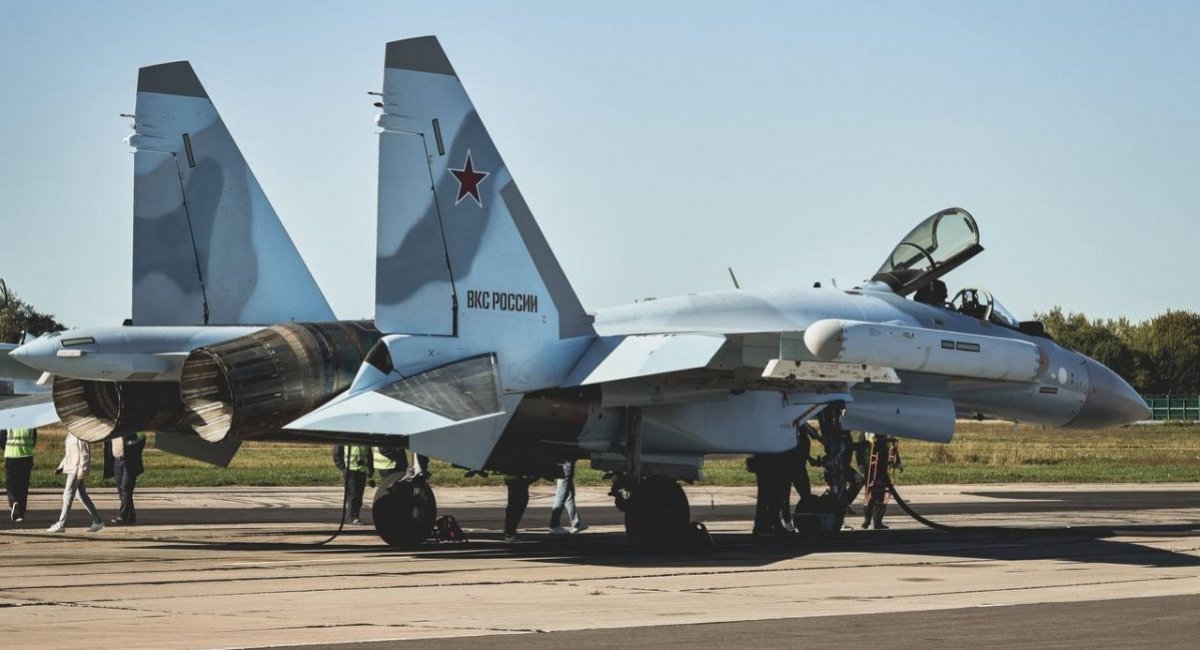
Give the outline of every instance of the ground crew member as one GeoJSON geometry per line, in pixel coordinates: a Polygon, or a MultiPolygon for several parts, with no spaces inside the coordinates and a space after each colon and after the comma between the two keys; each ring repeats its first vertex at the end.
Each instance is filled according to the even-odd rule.
{"type": "Polygon", "coordinates": [[[408,469],[408,474],[413,478],[427,479],[432,475],[429,471],[429,457],[414,452],[412,467],[408,469]]]}
{"type": "Polygon", "coordinates": [[[146,435],[143,431],[114,438],[105,443],[105,457],[104,478],[116,478],[120,507],[118,515],[110,522],[117,525],[136,525],[136,513],[133,496],[138,476],[144,472],[143,453],[146,441],[146,435]]]}
{"type": "Polygon", "coordinates": [[[753,535],[762,536],[787,535],[788,531],[783,525],[780,517],[790,485],[789,452],[771,454],[759,454],[749,457],[746,462],[747,470],[755,473],[757,489],[753,535]]]}
{"type": "Polygon", "coordinates": [[[371,447],[367,445],[339,444],[334,447],[333,454],[334,463],[342,473],[346,490],[346,504],[350,523],[354,525],[362,525],[360,516],[364,493],[368,478],[373,472],[373,459],[371,447]]]}
{"type": "Polygon", "coordinates": [[[811,429],[805,422],[797,426],[797,446],[787,453],[788,480],[783,487],[784,493],[780,515],[784,528],[791,532],[796,532],[792,524],[793,510],[790,500],[790,491],[794,488],[799,496],[799,503],[797,507],[813,497],[808,472],[808,464],[814,461],[811,457],[811,440],[810,433],[811,429]]]}
{"type": "Polygon", "coordinates": [[[505,483],[507,490],[507,499],[505,511],[504,539],[511,541],[518,539],[517,530],[521,519],[527,507],[529,499],[529,486],[538,479],[522,476],[505,476],[505,483]]]}
{"type": "Polygon", "coordinates": [[[574,481],[575,460],[565,460],[560,463],[562,475],[556,482],[556,492],[549,523],[549,533],[554,534],[560,534],[579,533],[588,528],[587,524],[582,522],[576,506],[575,497],[576,493],[574,481]],[[572,527],[570,530],[561,526],[561,521],[564,508],[572,527]]]}
{"type": "Polygon", "coordinates": [[[91,451],[90,444],[69,433],[65,438],[65,450],[64,457],[55,471],[66,476],[66,482],[63,494],[63,505],[58,521],[46,530],[53,533],[63,533],[75,497],[77,494],[93,520],[88,532],[96,532],[104,528],[103,519],[88,495],[85,486],[86,477],[90,472],[91,451]]]}
{"type": "Polygon", "coordinates": [[[11,520],[15,522],[22,522],[25,515],[37,436],[37,428],[18,428],[7,431],[0,432],[3,437],[6,491],[11,520]]]}
{"type": "Polygon", "coordinates": [[[381,483],[394,474],[406,472],[408,468],[408,460],[405,450],[396,446],[373,446],[372,451],[372,459],[373,467],[380,474],[381,483]]]}
{"type": "Polygon", "coordinates": [[[871,446],[870,462],[867,472],[867,484],[865,513],[862,529],[866,529],[872,524],[876,530],[889,528],[883,524],[883,518],[886,512],[889,493],[888,488],[890,481],[889,469],[893,467],[902,471],[902,464],[899,456],[897,439],[879,434],[867,434],[871,446]]]}

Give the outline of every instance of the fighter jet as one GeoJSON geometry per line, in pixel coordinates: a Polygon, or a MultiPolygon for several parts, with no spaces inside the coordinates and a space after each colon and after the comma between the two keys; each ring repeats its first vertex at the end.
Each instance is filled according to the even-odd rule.
{"type": "MultiPolygon", "coordinates": [[[[436,37],[420,37],[387,44],[381,98],[375,324],[383,335],[363,357],[363,336],[300,327],[263,341],[260,332],[192,349],[178,370],[184,417],[169,424],[222,444],[286,429],[303,438],[401,445],[468,469],[529,476],[553,476],[558,460],[583,459],[614,476],[613,492],[632,543],[646,549],[670,549],[681,545],[690,525],[688,502],[678,482],[699,479],[706,454],[784,452],[795,445],[797,424],[819,416],[843,434],[850,428],[948,443],[958,417],[987,417],[1079,428],[1124,424],[1146,417],[1148,410],[1138,395],[1109,368],[1053,342],[1036,323],[1017,321],[986,289],[965,288],[948,302],[937,292],[943,277],[982,251],[978,223],[965,209],[951,208],[930,216],[905,236],[871,279],[854,288],[743,289],[666,298],[592,312],[584,310],[436,37]],[[358,373],[342,384],[352,364],[358,373]]],[[[376,530],[388,544],[406,548],[425,540],[437,512],[433,491],[421,478],[393,476],[378,489],[373,507],[376,530]]],[[[173,158],[179,171],[195,155],[185,139],[173,158]]]]}
{"type": "MultiPolygon", "coordinates": [[[[392,41],[386,48],[380,127],[376,324],[385,335],[370,353],[348,391],[288,425],[289,429],[367,441],[405,441],[414,450],[471,469],[549,477],[555,460],[578,457],[614,474],[614,490],[632,540],[649,548],[678,546],[688,526],[687,500],[677,481],[697,479],[706,454],[782,452],[795,446],[795,425],[834,405],[843,410],[842,427],[948,443],[958,417],[1000,418],[1060,427],[1085,428],[1131,423],[1149,414],[1140,396],[1110,369],[1049,339],[1038,324],[1017,321],[986,289],[964,288],[949,302],[926,295],[947,274],[983,250],[976,220],[961,207],[940,211],[912,228],[869,281],[850,289],[733,290],[657,299],[590,313],[584,310],[436,37],[392,41]]],[[[384,487],[375,502],[376,527],[387,542],[403,546],[423,539],[429,519],[427,490],[399,483],[384,487]]]]}
{"type": "MultiPolygon", "coordinates": [[[[73,434],[90,442],[137,430],[183,431],[192,435],[180,397],[180,372],[191,351],[236,339],[264,349],[296,348],[299,354],[319,359],[329,337],[357,342],[358,358],[344,364],[340,387],[348,386],[355,368],[378,335],[368,322],[339,323],[189,62],[181,61],[140,68],[133,131],[126,141],[134,150],[134,189],[132,319],[123,326],[81,328],[41,337],[6,353],[5,358],[53,376],[53,411],[73,434]]],[[[3,411],[11,426],[47,424],[46,410],[19,412],[12,408],[3,411]]],[[[325,372],[326,388],[333,391],[338,384],[325,372]]]]}

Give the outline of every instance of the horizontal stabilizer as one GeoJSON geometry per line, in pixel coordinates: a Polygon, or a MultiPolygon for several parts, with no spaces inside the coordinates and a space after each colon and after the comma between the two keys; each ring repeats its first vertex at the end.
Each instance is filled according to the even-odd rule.
{"type": "Polygon", "coordinates": [[[409,445],[415,452],[436,457],[462,466],[482,468],[519,400],[519,395],[501,396],[495,356],[487,355],[457,362],[402,379],[381,388],[339,398],[287,425],[285,429],[336,433],[410,437],[409,445]]]}
{"type": "Polygon", "coordinates": [[[53,403],[52,395],[48,392],[40,394],[7,398],[0,401],[0,429],[29,428],[35,428],[57,423],[59,418],[53,403]]]}
{"type": "Polygon", "coordinates": [[[725,336],[708,334],[656,334],[648,335],[614,336],[598,338],[592,342],[564,385],[575,386],[594,384],[701,368],[709,364],[725,342],[725,336]]]}

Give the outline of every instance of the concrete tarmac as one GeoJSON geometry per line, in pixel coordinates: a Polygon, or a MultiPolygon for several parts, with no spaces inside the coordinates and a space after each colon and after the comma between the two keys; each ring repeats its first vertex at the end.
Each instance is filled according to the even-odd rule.
{"type": "MultiPolygon", "coordinates": [[[[441,512],[455,515],[472,539],[465,545],[436,545],[406,554],[382,546],[370,527],[351,527],[327,545],[314,546],[336,527],[341,490],[321,488],[154,489],[138,491],[139,525],[86,533],[87,518],[78,506],[64,535],[43,532],[56,516],[59,492],[35,490],[29,522],[0,525],[0,636],[6,647],[60,647],[111,639],[126,648],[327,647],[394,647],[398,641],[477,636],[491,647],[693,646],[712,642],[770,648],[815,643],[828,646],[975,647],[1194,647],[1200,620],[1200,484],[1140,486],[1004,485],[901,488],[916,509],[944,524],[1011,527],[1018,530],[933,531],[890,509],[888,531],[855,531],[796,540],[755,540],[748,535],[753,503],[752,488],[689,488],[693,519],[709,524],[716,547],[678,555],[638,555],[625,546],[619,515],[601,489],[581,489],[581,510],[591,529],[578,535],[556,538],[545,533],[552,487],[536,485],[521,542],[504,542],[499,532],[504,503],[504,488],[440,489],[441,512]]],[[[95,489],[93,497],[107,517],[116,512],[112,489],[95,489]]]]}

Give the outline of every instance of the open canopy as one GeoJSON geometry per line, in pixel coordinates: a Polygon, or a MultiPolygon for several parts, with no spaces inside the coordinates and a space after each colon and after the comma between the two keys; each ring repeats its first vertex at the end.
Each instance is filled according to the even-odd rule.
{"type": "Polygon", "coordinates": [[[979,242],[979,233],[975,220],[967,211],[960,208],[948,208],[931,216],[912,229],[893,250],[871,280],[886,283],[898,295],[907,295],[921,289],[965,262],[983,250],[979,242]]]}

